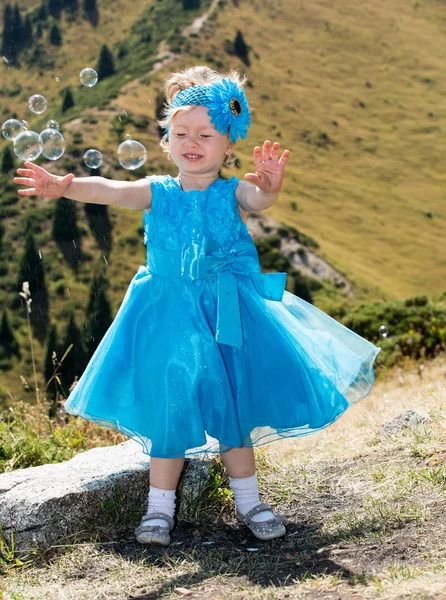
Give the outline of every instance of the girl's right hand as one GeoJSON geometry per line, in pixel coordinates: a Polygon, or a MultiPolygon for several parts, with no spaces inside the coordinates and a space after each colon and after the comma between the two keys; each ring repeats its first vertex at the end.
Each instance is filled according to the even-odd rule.
{"type": "Polygon", "coordinates": [[[29,188],[18,190],[18,194],[27,196],[36,195],[52,198],[58,198],[64,195],[75,175],[70,173],[62,177],[50,173],[43,168],[31,162],[27,161],[24,163],[27,169],[21,168],[17,169],[18,174],[27,177],[15,177],[13,181],[18,184],[30,186],[29,188]]]}

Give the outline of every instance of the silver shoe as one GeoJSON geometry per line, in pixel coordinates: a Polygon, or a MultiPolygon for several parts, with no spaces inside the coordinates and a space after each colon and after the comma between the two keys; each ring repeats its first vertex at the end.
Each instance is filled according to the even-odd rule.
{"type": "Polygon", "coordinates": [[[136,539],[140,544],[148,544],[152,543],[164,546],[168,546],[171,543],[170,532],[174,525],[174,520],[168,515],[161,512],[156,512],[149,515],[144,515],[142,518],[141,523],[135,531],[136,539]],[[169,526],[165,527],[158,525],[147,525],[148,522],[154,519],[162,519],[167,522],[169,526]]]}
{"type": "Polygon", "coordinates": [[[261,540],[269,540],[281,537],[285,535],[286,529],[282,522],[283,518],[278,515],[274,515],[274,518],[261,522],[252,521],[253,516],[261,512],[267,511],[271,511],[271,506],[267,504],[259,504],[249,511],[243,516],[236,508],[236,514],[239,519],[247,525],[254,535],[257,538],[261,540]]]}

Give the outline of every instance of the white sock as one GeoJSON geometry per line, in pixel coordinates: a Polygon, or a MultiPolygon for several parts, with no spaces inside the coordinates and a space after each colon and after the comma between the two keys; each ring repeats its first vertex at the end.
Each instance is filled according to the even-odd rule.
{"type": "MultiPolygon", "coordinates": [[[[246,515],[251,509],[260,504],[257,475],[256,474],[243,478],[235,478],[229,477],[231,488],[233,492],[236,506],[242,515],[246,515]]],[[[256,522],[260,522],[268,520],[274,517],[273,513],[270,511],[264,511],[253,516],[252,519],[256,522]]]]}
{"type": "MultiPolygon", "coordinates": [[[[176,489],[172,490],[165,490],[151,486],[150,487],[148,497],[148,507],[145,515],[149,515],[156,512],[162,512],[173,518],[175,513],[175,505],[176,489]]],[[[165,527],[169,526],[168,525],[167,521],[163,519],[152,519],[147,524],[152,526],[159,525],[165,527]]]]}

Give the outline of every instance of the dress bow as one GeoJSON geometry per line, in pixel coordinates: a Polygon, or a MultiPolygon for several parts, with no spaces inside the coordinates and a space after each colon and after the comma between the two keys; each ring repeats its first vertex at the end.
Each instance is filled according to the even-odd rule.
{"type": "Polygon", "coordinates": [[[191,240],[182,251],[168,251],[150,246],[147,250],[147,266],[151,272],[167,275],[189,277],[193,279],[204,279],[214,276],[218,277],[216,340],[220,344],[230,345],[239,348],[243,347],[242,327],[239,302],[239,293],[236,275],[250,277],[258,294],[268,300],[281,301],[284,293],[287,273],[261,273],[257,250],[249,234],[237,240],[227,255],[215,240],[207,237],[191,240]]]}

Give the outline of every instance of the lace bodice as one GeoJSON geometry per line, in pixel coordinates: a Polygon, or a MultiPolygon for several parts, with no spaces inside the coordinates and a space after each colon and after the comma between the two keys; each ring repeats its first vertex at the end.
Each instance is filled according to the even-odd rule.
{"type": "Polygon", "coordinates": [[[166,250],[180,250],[190,239],[199,239],[205,236],[213,239],[227,252],[242,237],[248,233],[247,227],[240,217],[235,191],[239,181],[235,176],[228,180],[218,179],[204,191],[193,190],[186,192],[181,189],[178,181],[169,175],[163,176],[152,175],[147,178],[151,181],[152,197],[152,203],[150,212],[144,211],[143,221],[144,229],[144,242],[149,249],[150,245],[166,250]]]}

